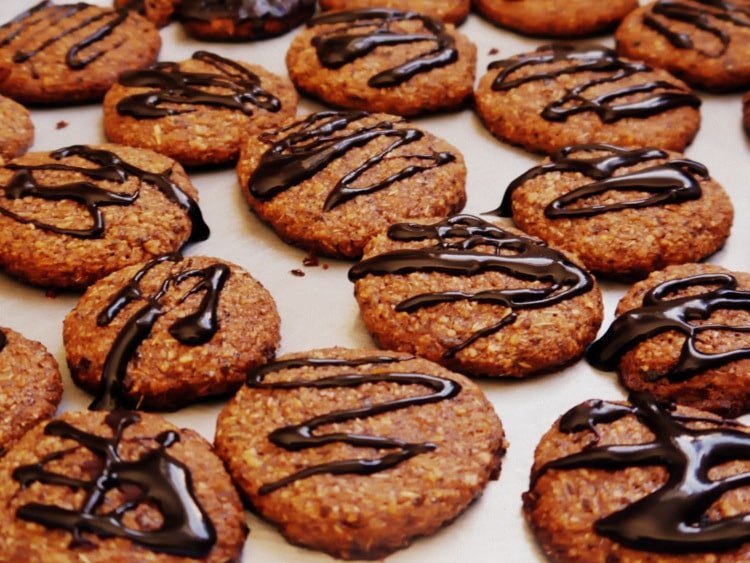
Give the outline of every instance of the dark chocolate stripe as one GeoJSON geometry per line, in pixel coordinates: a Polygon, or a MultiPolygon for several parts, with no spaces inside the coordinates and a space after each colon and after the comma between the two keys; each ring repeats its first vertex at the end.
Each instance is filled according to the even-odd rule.
{"type": "Polygon", "coordinates": [[[431,393],[373,404],[359,408],[337,411],[310,419],[296,425],[286,426],[273,431],[268,439],[277,446],[290,451],[297,451],[324,446],[333,443],[343,443],[356,447],[398,451],[377,458],[355,459],[330,462],[307,467],[279,480],[259,487],[259,495],[265,495],[286,486],[295,481],[320,474],[349,474],[368,475],[389,469],[417,455],[435,450],[437,446],[431,443],[410,443],[391,438],[349,433],[314,434],[316,429],[327,424],[341,423],[356,419],[362,419],[410,407],[439,402],[453,398],[462,390],[460,384],[450,379],[419,373],[390,371],[364,374],[356,373],[347,373],[311,380],[298,380],[266,383],[262,380],[268,375],[282,370],[308,367],[313,368],[338,366],[355,367],[366,365],[396,364],[402,360],[387,356],[375,356],[353,360],[317,358],[305,358],[271,363],[249,373],[247,385],[254,388],[278,390],[307,388],[324,389],[356,387],[369,383],[394,383],[398,385],[420,385],[432,389],[431,393]]]}
{"type": "Polygon", "coordinates": [[[70,477],[44,468],[48,463],[61,460],[80,448],[74,447],[49,454],[35,464],[18,466],[11,475],[24,488],[36,482],[46,485],[67,487],[85,491],[85,497],[79,509],[64,508],[53,504],[30,503],[20,506],[15,513],[18,518],[52,528],[64,529],[72,533],[71,547],[83,546],[97,547],[92,541],[82,536],[83,532],[95,534],[104,539],[114,537],[124,538],[153,551],[188,557],[206,557],[216,542],[216,531],[209,517],[196,497],[189,469],[166,450],[180,440],[180,434],[170,430],[151,438],[159,444],[157,448],[146,452],[134,461],[124,461],[118,452],[126,428],[141,419],[136,412],[114,411],[104,419],[113,432],[113,438],[107,438],[78,429],[60,419],[46,424],[44,434],[74,441],[98,457],[102,463],[101,473],[89,480],[70,477]],[[158,529],[142,530],[128,527],[123,521],[126,514],[145,502],[158,510],[163,520],[158,529]],[[110,492],[126,486],[137,489],[137,496],[104,513],[102,506],[110,492]]]}
{"type": "Polygon", "coordinates": [[[646,393],[633,393],[630,397],[631,406],[603,401],[589,401],[570,410],[560,420],[559,431],[568,434],[590,429],[599,437],[595,425],[611,423],[628,416],[634,416],[654,434],[654,441],[642,444],[616,444],[599,447],[595,441],[580,452],[548,462],[535,471],[531,480],[531,487],[548,472],[578,469],[599,469],[617,471],[632,467],[663,467],[668,473],[667,482],[656,490],[618,511],[596,521],[593,527],[596,533],[634,549],[660,552],[683,553],[717,551],[735,548],[750,540],[750,521],[746,513],[717,520],[708,517],[706,513],[725,493],[750,485],[750,471],[716,479],[709,478],[709,470],[722,464],[750,460],[750,436],[745,432],[721,427],[738,424],[718,419],[677,415],[673,406],[658,403],[646,393]],[[687,426],[690,421],[711,425],[705,429],[694,429],[687,426]]]}

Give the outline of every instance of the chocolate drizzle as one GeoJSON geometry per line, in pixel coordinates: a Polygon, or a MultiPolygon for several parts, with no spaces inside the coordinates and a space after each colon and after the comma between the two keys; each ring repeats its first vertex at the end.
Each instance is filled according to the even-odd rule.
{"type": "Polygon", "coordinates": [[[729,422],[719,419],[687,416],[676,414],[673,406],[660,404],[644,393],[633,393],[630,397],[631,406],[597,400],[584,403],[566,413],[560,420],[559,431],[568,434],[589,429],[595,432],[595,441],[578,453],[557,459],[543,465],[532,475],[531,486],[551,470],[596,469],[615,471],[632,467],[662,466],[668,473],[667,482],[658,489],[626,507],[595,522],[595,533],[634,549],[682,553],[733,549],[750,540],[750,520],[747,513],[718,520],[709,520],[705,512],[726,493],[750,485],[750,471],[719,479],[708,478],[711,469],[725,463],[750,460],[750,435],[738,430],[723,428],[729,422]],[[655,440],[644,444],[599,446],[595,425],[613,422],[632,415],[655,435],[655,440]],[[686,425],[689,421],[711,425],[705,429],[693,429],[686,425]]]}
{"type": "Polygon", "coordinates": [[[142,182],[154,185],[164,196],[185,210],[192,224],[190,242],[201,241],[208,238],[210,231],[204,221],[198,204],[170,179],[172,169],[157,173],[146,171],[126,162],[114,153],[81,145],[74,145],[49,153],[55,161],[70,157],[79,157],[99,166],[90,168],[60,163],[51,163],[38,165],[6,164],[5,168],[16,171],[7,186],[0,187],[6,199],[17,199],[31,197],[49,201],[71,200],[84,206],[92,220],[92,226],[81,228],[64,228],[40,221],[26,218],[0,206],[0,213],[24,224],[32,224],[37,228],[78,238],[88,239],[103,238],[106,228],[101,207],[114,205],[129,206],[139,198],[139,189],[132,194],[107,191],[88,181],[82,181],[52,186],[39,185],[32,171],[41,170],[75,172],[93,180],[123,183],[132,175],[142,182]]]}
{"type": "Polygon", "coordinates": [[[698,373],[740,360],[750,358],[750,348],[741,348],[721,353],[703,353],[696,346],[702,332],[717,331],[741,333],[750,333],[750,326],[734,326],[712,323],[693,325],[690,321],[707,321],[717,310],[736,310],[750,312],[750,291],[737,289],[737,279],[728,273],[710,273],[665,281],[647,292],[643,298],[643,306],[626,312],[615,320],[605,334],[590,346],[586,355],[588,362],[596,368],[611,371],[616,369],[623,354],[642,342],[658,334],[670,331],[677,331],[685,336],[680,355],[675,365],[665,374],[656,374],[653,379],[666,377],[672,382],[683,381],[698,373]],[[719,286],[696,295],[668,299],[670,294],[696,286],[715,286],[719,286]]]}
{"type": "Polygon", "coordinates": [[[127,306],[136,301],[145,301],[144,305],[134,312],[119,331],[105,360],[98,395],[89,407],[92,410],[112,410],[118,408],[128,401],[123,384],[128,364],[139,346],[149,335],[157,320],[169,311],[165,307],[164,298],[171,287],[177,288],[188,279],[196,278],[197,282],[177,300],[178,306],[191,296],[200,292],[204,293],[200,303],[194,313],[182,317],[169,326],[169,333],[180,343],[190,346],[197,346],[209,341],[219,328],[218,313],[219,297],[223,287],[230,274],[230,270],[225,264],[216,264],[200,269],[191,269],[168,275],[161,283],[158,290],[150,295],[145,295],[140,285],[144,277],[156,266],[168,261],[178,263],[184,258],[176,253],[164,255],[144,265],[121,290],[117,292],[97,318],[97,327],[108,326],[127,306]]]}
{"type": "Polygon", "coordinates": [[[0,331],[0,352],[6,347],[7,343],[7,337],[5,333],[1,330],[0,331]]]}
{"type": "Polygon", "coordinates": [[[205,63],[214,68],[216,72],[193,72],[181,71],[177,63],[166,62],[158,63],[145,70],[126,71],[120,75],[119,82],[122,86],[155,88],[151,91],[125,97],[117,103],[116,108],[119,114],[131,116],[140,119],[151,119],[187,113],[195,110],[165,107],[161,104],[196,105],[216,106],[241,111],[247,115],[252,115],[256,106],[270,112],[278,112],[281,107],[280,101],[270,93],[262,88],[260,78],[254,73],[236,62],[206,51],[196,51],[191,58],[205,63]],[[219,88],[231,91],[230,95],[204,91],[199,87],[219,88]]]}
{"type": "Polygon", "coordinates": [[[357,373],[347,373],[310,380],[298,380],[266,383],[262,380],[269,374],[283,370],[308,367],[313,368],[336,366],[356,367],[366,365],[384,365],[399,363],[400,359],[387,356],[379,356],[349,360],[334,358],[303,358],[267,364],[249,373],[247,385],[257,389],[272,389],[277,390],[307,388],[323,389],[357,387],[365,384],[382,382],[400,385],[420,385],[430,388],[433,392],[417,396],[398,399],[347,410],[341,410],[312,418],[296,425],[286,426],[273,431],[268,438],[274,444],[289,451],[299,451],[335,443],[343,443],[359,448],[371,448],[397,451],[378,458],[352,459],[321,464],[307,467],[279,480],[259,487],[259,495],[265,495],[286,486],[295,481],[320,474],[349,474],[368,475],[389,469],[417,455],[433,451],[438,447],[432,443],[408,443],[399,439],[347,433],[315,434],[315,430],[324,425],[341,423],[355,419],[363,419],[410,407],[439,402],[453,398],[461,392],[461,385],[450,379],[420,373],[387,371],[363,374],[357,373]]]}
{"type": "Polygon", "coordinates": [[[688,159],[672,159],[664,163],[621,175],[613,176],[619,168],[632,166],[653,159],[669,159],[669,154],[656,148],[628,149],[606,144],[591,144],[566,147],[552,153],[550,162],[533,168],[511,182],[506,191],[500,207],[492,213],[502,216],[512,217],[512,194],[525,183],[544,174],[555,172],[575,172],[598,181],[581,186],[560,196],[548,204],[543,213],[549,218],[589,217],[623,209],[635,209],[699,199],[703,193],[700,184],[694,175],[707,180],[709,171],[703,165],[688,159]],[[609,204],[571,206],[590,197],[602,194],[609,191],[628,192],[648,192],[650,196],[609,204]],[[577,153],[604,152],[602,156],[588,158],[577,156],[577,153]]]}
{"type": "Polygon", "coordinates": [[[331,69],[336,69],[367,55],[379,47],[424,42],[433,42],[435,46],[422,54],[400,65],[375,74],[368,81],[368,85],[374,88],[381,88],[397,86],[418,74],[451,64],[458,60],[458,51],[455,46],[455,39],[446,31],[443,23],[430,17],[413,12],[384,9],[359,9],[325,14],[314,17],[307,25],[311,26],[335,24],[347,24],[315,37],[312,42],[322,66],[331,69]],[[420,21],[425,31],[418,33],[408,33],[392,29],[393,24],[406,21],[420,21]],[[361,33],[356,30],[374,28],[361,33]]]}
{"type": "Polygon", "coordinates": [[[655,80],[618,88],[591,98],[586,96],[587,91],[601,84],[613,84],[639,73],[651,72],[652,68],[644,63],[622,60],[613,49],[597,46],[578,49],[569,45],[554,44],[541,47],[534,52],[491,63],[488,68],[500,71],[492,84],[493,91],[507,91],[527,83],[550,80],[563,75],[578,74],[592,72],[605,74],[604,76],[591,78],[568,90],[563,97],[548,104],[540,114],[545,120],[556,122],[563,122],[573,115],[586,112],[593,112],[605,123],[612,123],[624,118],[646,118],[674,108],[686,106],[697,108],[701,103],[699,98],[676,84],[662,80],[655,80]],[[572,63],[552,70],[536,72],[523,77],[511,78],[512,75],[524,67],[555,64],[562,62],[572,63]],[[618,103],[619,99],[639,94],[639,99],[618,103]]]}
{"type": "Polygon", "coordinates": [[[93,52],[87,56],[81,56],[82,51],[106,38],[127,19],[128,13],[126,9],[114,10],[102,10],[84,2],[72,4],[55,5],[49,0],[45,0],[20,14],[10,21],[0,27],[0,32],[19,24],[16,28],[0,40],[0,48],[8,46],[32,26],[42,24],[48,27],[64,26],[63,22],[90,8],[95,8],[95,12],[71,27],[66,27],[53,36],[45,40],[35,47],[15,51],[12,57],[13,63],[24,63],[57,42],[94,24],[100,25],[95,30],[71,45],[67,52],[65,59],[67,66],[74,70],[80,70],[97,60],[109,51],[103,50],[93,52]]]}
{"type": "Polygon", "coordinates": [[[181,439],[175,431],[166,431],[153,438],[160,446],[143,454],[136,461],[124,461],[118,451],[126,428],[141,419],[136,412],[116,411],[108,414],[104,421],[113,430],[113,438],[107,438],[83,431],[62,420],[55,420],[45,425],[44,434],[74,441],[80,445],[49,454],[36,463],[17,467],[11,475],[24,489],[36,481],[45,485],[62,486],[85,491],[85,497],[79,509],[72,509],[38,503],[23,504],[15,513],[18,518],[37,523],[49,528],[61,528],[73,534],[71,546],[96,546],[81,535],[85,531],[103,538],[117,537],[126,539],[154,551],[189,557],[206,557],[216,542],[216,531],[207,514],[196,498],[189,469],[166,450],[181,439]],[[61,460],[81,447],[90,451],[101,460],[102,468],[98,476],[89,480],[74,478],[45,469],[46,464],[61,460]],[[162,525],[156,530],[139,530],[128,527],[123,521],[125,515],[144,503],[157,507],[163,519],[162,525]],[[105,513],[101,509],[109,492],[125,487],[137,489],[137,497],[126,500],[116,508],[105,513]]]}
{"type": "Polygon", "coordinates": [[[313,14],[316,0],[182,0],[178,8],[181,19],[209,22],[220,19],[231,19],[237,24],[250,24],[259,29],[263,28],[265,22],[274,20],[299,19],[307,19],[313,14]]]}
{"type": "Polygon", "coordinates": [[[409,127],[396,127],[404,121],[393,122],[385,120],[346,131],[347,126],[370,117],[367,112],[357,111],[341,112],[326,111],[316,113],[279,131],[262,133],[261,140],[273,144],[262,156],[259,163],[248,184],[248,190],[256,199],[266,200],[310,178],[353,149],[362,147],[374,140],[385,137],[394,139],[390,144],[370,157],[338,181],[326,198],[323,210],[328,211],[357,196],[373,193],[388,187],[394,183],[457,160],[452,153],[432,151],[428,154],[410,154],[391,156],[394,151],[422,139],[425,135],[422,131],[409,127]],[[389,158],[422,161],[426,164],[410,164],[381,180],[359,187],[352,186],[358,179],[389,158]],[[271,140],[280,133],[285,135],[275,141],[271,140]]]}
{"type": "Polygon", "coordinates": [[[750,27],[750,7],[742,7],[733,2],[722,0],[692,0],[692,4],[674,0],[657,0],[651,8],[651,13],[644,13],[643,20],[645,25],[664,36],[672,45],[679,49],[694,49],[702,55],[709,58],[717,58],[725,54],[731,40],[731,36],[719,26],[712,22],[712,18],[732,25],[742,27],[750,27]],[[652,14],[656,14],[668,20],[689,24],[716,37],[721,44],[721,48],[713,53],[696,47],[689,34],[676,31],[659,19],[655,18],[652,14]],[[693,4],[703,5],[702,7],[693,4]]]}
{"type": "Polygon", "coordinates": [[[499,322],[477,331],[462,342],[446,351],[443,357],[450,358],[480,338],[488,336],[515,322],[519,310],[544,308],[590,291],[593,287],[592,277],[558,252],[530,238],[512,234],[479,218],[467,215],[458,215],[431,225],[404,223],[392,225],[388,231],[389,239],[401,242],[435,240],[435,245],[416,249],[399,249],[366,259],[352,267],[349,272],[349,280],[355,281],[370,275],[404,275],[415,272],[436,272],[457,276],[468,276],[491,272],[497,272],[531,282],[542,282],[548,285],[513,289],[491,289],[473,293],[449,291],[416,295],[397,304],[395,308],[396,312],[409,312],[443,303],[466,301],[496,305],[511,310],[499,322]],[[478,247],[489,247],[489,250],[474,250],[478,247]]]}

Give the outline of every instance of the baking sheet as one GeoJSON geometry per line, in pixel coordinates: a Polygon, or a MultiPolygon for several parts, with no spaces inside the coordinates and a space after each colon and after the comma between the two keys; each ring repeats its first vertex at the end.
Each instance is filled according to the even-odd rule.
{"type": "MultiPolygon", "coordinates": [[[[544,561],[521,516],[521,493],[526,490],[535,445],[557,417],[572,406],[588,398],[619,399],[626,397],[613,374],[596,371],[583,361],[561,372],[521,381],[479,381],[502,420],[510,443],[499,481],[490,483],[483,496],[450,526],[387,558],[389,562],[522,561],[544,561]]],[[[200,205],[213,234],[208,240],[185,248],[185,255],[214,255],[243,265],[273,293],[282,321],[280,354],[330,346],[373,347],[361,321],[347,274],[349,262],[321,259],[331,267],[306,267],[301,264],[307,252],[285,245],[249,211],[241,195],[233,167],[191,172],[191,178],[200,192],[200,205]],[[293,269],[303,269],[305,277],[291,275],[293,269]]],[[[727,246],[710,260],[731,269],[750,271],[750,229],[749,142],[741,127],[741,103],[739,94],[719,96],[701,94],[703,123],[699,134],[686,155],[703,163],[730,194],[735,208],[735,223],[727,246]]],[[[538,157],[497,141],[484,129],[472,110],[415,119],[417,124],[451,142],[463,152],[468,168],[468,201],[465,212],[479,213],[496,208],[509,181],[538,162],[538,157]]],[[[72,384],[67,370],[61,332],[63,318],[75,304],[79,294],[62,292],[55,295],[20,283],[0,273],[0,323],[44,343],[59,362],[65,378],[65,391],[60,410],[84,410],[92,398],[72,384]]],[[[65,108],[31,110],[37,136],[32,151],[47,151],[72,144],[104,142],[101,109],[97,104],[65,108]],[[60,120],[69,124],[60,130],[56,126],[60,120]]],[[[163,42],[160,60],[186,60],[196,49],[208,49],[228,57],[259,64],[278,74],[287,74],[283,57],[294,33],[262,42],[240,44],[202,43],[188,38],[178,23],[161,30],[163,42]]],[[[243,561],[268,562],[330,562],[329,556],[290,545],[269,525],[248,512],[250,532],[243,554],[243,561]]],[[[497,28],[473,14],[461,28],[478,46],[478,76],[491,60],[534,49],[545,41],[524,38],[497,28]]],[[[177,425],[194,428],[212,441],[216,417],[223,403],[218,401],[190,407],[164,416],[177,425]]],[[[604,282],[605,328],[611,321],[615,304],[627,286],[604,282]]],[[[38,0],[7,1],[0,3],[0,21],[6,21],[38,0]]],[[[318,103],[302,99],[299,114],[323,109],[318,103]]],[[[595,41],[612,45],[612,37],[601,37],[595,41]]],[[[107,6],[110,2],[101,0],[91,2],[107,6]]]]}

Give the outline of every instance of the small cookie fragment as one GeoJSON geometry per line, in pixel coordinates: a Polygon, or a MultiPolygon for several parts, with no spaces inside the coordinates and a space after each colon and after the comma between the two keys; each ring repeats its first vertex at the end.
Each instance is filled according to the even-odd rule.
{"type": "Polygon", "coordinates": [[[602,319],[601,293],[593,277],[564,254],[534,239],[501,228],[477,217],[458,215],[436,223],[403,223],[391,225],[386,234],[373,238],[365,249],[364,259],[349,270],[349,279],[355,283],[355,293],[365,326],[381,348],[414,353],[469,376],[518,377],[556,370],[577,360],[595,336],[602,319]]]}
{"type": "Polygon", "coordinates": [[[0,165],[6,161],[24,154],[31,145],[34,138],[34,127],[28,110],[24,107],[11,99],[0,95],[0,165]]]}
{"type": "Polygon", "coordinates": [[[323,10],[346,10],[381,7],[422,13],[447,23],[459,24],[465,20],[471,8],[471,0],[320,0],[320,5],[323,10]]]}
{"type": "Polygon", "coordinates": [[[298,97],[291,82],[267,71],[263,67],[234,61],[206,51],[196,51],[190,59],[179,63],[161,62],[143,70],[128,71],[120,75],[118,83],[109,90],[104,101],[104,126],[108,139],[118,143],[152,149],[187,165],[215,164],[237,159],[242,140],[277,125],[295,115],[298,97]]]}
{"type": "Polygon", "coordinates": [[[167,25],[170,21],[180,0],[115,0],[114,7],[119,8],[123,8],[137,11],[156,26],[161,28],[167,25]]]}
{"type": "Polygon", "coordinates": [[[706,264],[687,264],[667,268],[634,285],[621,300],[616,311],[617,317],[604,335],[587,350],[587,359],[595,368],[618,372],[622,384],[630,390],[647,391],[659,399],[714,412],[723,416],[735,417],[750,411],[750,273],[732,272],[718,266],[706,264]]]}
{"type": "Polygon", "coordinates": [[[750,511],[750,494],[746,485],[750,476],[750,428],[703,411],[658,402],[646,393],[632,393],[628,403],[591,400],[574,407],[559,419],[542,439],[536,450],[529,489],[523,496],[524,515],[550,561],[559,563],[617,561],[623,563],[659,562],[678,563],[686,561],[726,563],[737,563],[750,560],[750,525],[746,514],[750,511]]]}
{"type": "Polygon", "coordinates": [[[733,218],[732,204],[722,187],[710,177],[706,167],[681,155],[654,148],[629,149],[605,144],[591,144],[565,147],[509,184],[497,215],[511,217],[523,231],[576,255],[591,271],[619,277],[643,277],[668,265],[699,261],[720,249],[728,237],[733,218]]]}
{"type": "Polygon", "coordinates": [[[746,132],[750,135],[750,91],[744,95],[742,99],[743,115],[743,125],[746,132]]]}
{"type": "Polygon", "coordinates": [[[476,62],[476,47],[452,25],[414,12],[374,8],[321,14],[310,20],[307,28],[292,40],[286,59],[291,79],[301,91],[338,107],[407,115],[458,108],[471,96],[476,62]]]}
{"type": "Polygon", "coordinates": [[[620,59],[612,49],[600,46],[574,47],[569,45],[553,44],[540,47],[535,51],[491,63],[486,74],[481,78],[475,94],[476,109],[486,127],[499,138],[535,152],[549,153],[566,146],[587,143],[607,143],[629,147],[653,146],[681,152],[692,140],[700,125],[699,100],[686,85],[661,69],[654,69],[644,63],[620,59]]]}
{"type": "Polygon", "coordinates": [[[466,169],[463,157],[455,147],[396,116],[355,111],[342,112],[324,111],[291,121],[278,130],[266,132],[256,138],[250,138],[242,149],[238,172],[243,193],[254,211],[285,240],[320,254],[345,258],[358,258],[368,240],[396,220],[405,218],[446,216],[461,210],[466,200],[465,187],[466,169]]]}
{"type": "Polygon", "coordinates": [[[274,37],[286,33],[311,17],[315,9],[316,0],[277,0],[270,2],[266,0],[180,0],[178,16],[189,35],[202,40],[229,41],[244,41],[274,37]]]}
{"type": "Polygon", "coordinates": [[[333,348],[289,355],[249,374],[248,382],[223,410],[218,419],[215,441],[217,452],[254,509],[274,524],[289,541],[345,559],[378,559],[410,544],[414,538],[432,534],[462,513],[490,481],[499,477],[501,459],[507,446],[499,419],[479,388],[467,379],[420,358],[391,352],[333,348]]]}
{"type": "Polygon", "coordinates": [[[261,284],[239,266],[218,259],[206,257],[184,257],[169,253],[145,264],[131,266],[108,276],[90,287],[64,321],[63,338],[72,378],[83,388],[97,395],[90,408],[104,411],[126,405],[146,409],[176,409],[199,400],[232,392],[244,382],[245,372],[272,359],[280,340],[279,329],[280,322],[273,299],[261,284]]]}
{"type": "Polygon", "coordinates": [[[181,166],[169,158],[148,150],[112,145],[74,145],[48,153],[30,153],[0,167],[0,267],[8,273],[32,284],[55,287],[82,287],[124,266],[144,261],[167,252],[176,251],[186,242],[205,240],[210,235],[196,201],[197,193],[181,166]]]}
{"type": "Polygon", "coordinates": [[[0,27],[0,64],[11,66],[10,76],[0,83],[0,93],[21,102],[41,104],[67,104],[101,99],[122,71],[146,67],[156,60],[161,44],[159,33],[152,23],[135,12],[122,9],[113,10],[83,3],[57,5],[48,0],[44,0],[0,27]]]}
{"type": "Polygon", "coordinates": [[[225,469],[206,441],[192,430],[177,428],[156,415],[119,410],[111,413],[87,412],[66,412],[51,422],[38,424],[0,461],[0,522],[3,532],[0,542],[0,551],[7,561],[84,561],[89,562],[138,561],[151,563],[196,560],[218,563],[237,560],[240,556],[247,532],[240,499],[225,469]]]}
{"type": "Polygon", "coordinates": [[[52,417],[61,399],[63,391],[62,379],[56,361],[41,343],[27,339],[18,333],[8,328],[0,328],[0,414],[0,457],[34,425],[39,421],[52,417]]]}
{"type": "Polygon", "coordinates": [[[476,0],[475,5],[478,12],[491,21],[497,24],[525,34],[546,36],[565,37],[584,36],[599,33],[612,28],[630,12],[638,6],[638,0],[610,0],[606,2],[599,0],[566,0],[562,2],[556,0],[476,0]]]}
{"type": "Polygon", "coordinates": [[[715,91],[736,90],[750,86],[750,0],[657,0],[632,12],[623,21],[615,33],[618,52],[624,56],[644,61],[667,70],[691,85],[715,91]]]}

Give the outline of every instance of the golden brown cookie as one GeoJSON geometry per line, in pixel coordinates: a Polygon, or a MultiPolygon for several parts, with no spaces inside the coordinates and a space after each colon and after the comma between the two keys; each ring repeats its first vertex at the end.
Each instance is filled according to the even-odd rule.
{"type": "Polygon", "coordinates": [[[59,372],[57,362],[41,343],[27,339],[18,333],[8,328],[0,328],[0,414],[0,457],[32,427],[38,422],[53,416],[62,396],[63,390],[62,378],[59,372]]]}
{"type": "Polygon", "coordinates": [[[733,217],[733,207],[724,189],[710,177],[705,166],[682,155],[653,148],[627,149],[603,143],[565,147],[509,184],[497,215],[510,217],[524,231],[578,256],[587,268],[595,272],[617,277],[643,277],[668,265],[699,261],[720,249],[729,235],[733,217]]]}
{"type": "Polygon", "coordinates": [[[621,383],[629,389],[649,392],[658,398],[732,417],[750,412],[750,273],[732,272],[711,264],[685,264],[667,268],[634,285],[620,301],[616,313],[618,317],[603,335],[587,350],[587,360],[596,368],[619,373],[621,383]]]}
{"type": "Polygon", "coordinates": [[[101,411],[126,405],[147,409],[176,409],[201,399],[229,393],[243,384],[247,370],[263,364],[274,357],[279,341],[279,319],[273,299],[261,284],[239,266],[214,258],[167,254],[147,263],[128,267],[110,275],[90,287],[64,321],[63,337],[72,377],[80,386],[97,395],[91,407],[101,411]]]}
{"type": "Polygon", "coordinates": [[[22,102],[45,104],[64,104],[101,99],[123,70],[147,67],[156,60],[161,43],[158,31],[153,24],[135,12],[122,9],[114,10],[95,6],[81,2],[73,4],[55,4],[48,0],[44,0],[0,27],[0,64],[10,65],[11,75],[0,83],[0,93],[22,102]]]}
{"type": "Polygon", "coordinates": [[[491,21],[497,24],[525,34],[560,37],[569,37],[590,35],[611,29],[631,11],[638,7],[638,0],[612,0],[604,2],[600,0],[566,0],[562,2],[558,0],[475,0],[475,6],[477,11],[491,21]]]}
{"type": "Polygon", "coordinates": [[[317,16],[308,23],[308,27],[293,39],[286,57],[290,77],[299,90],[335,106],[401,115],[411,115],[433,111],[454,109],[460,106],[471,96],[476,60],[476,47],[452,25],[412,12],[375,8],[327,13],[317,16]],[[414,35],[425,40],[414,41],[414,35]]]}
{"type": "Polygon", "coordinates": [[[497,137],[535,152],[550,153],[565,146],[587,143],[607,143],[631,147],[653,146],[681,152],[692,140],[700,125],[699,100],[686,85],[660,69],[653,69],[644,63],[618,58],[613,50],[598,46],[576,48],[568,45],[554,44],[490,64],[488,72],[481,78],[475,94],[477,112],[488,129],[497,137]]]}
{"type": "Polygon", "coordinates": [[[178,15],[188,33],[194,37],[204,40],[229,41],[245,41],[273,37],[287,32],[311,17],[315,9],[315,0],[215,0],[180,0],[178,15]]]}
{"type": "Polygon", "coordinates": [[[37,424],[0,462],[0,522],[3,532],[0,542],[0,551],[5,561],[83,561],[91,563],[203,561],[221,563],[239,559],[247,531],[240,499],[225,469],[207,442],[194,431],[178,428],[155,415],[120,410],[113,412],[67,412],[51,422],[37,424]]]}
{"type": "Polygon", "coordinates": [[[623,56],[641,60],[667,70],[691,85],[717,91],[733,90],[750,87],[750,0],[658,0],[636,10],[626,17],[616,31],[617,50],[623,56]]]}
{"type": "Polygon", "coordinates": [[[465,20],[471,8],[471,0],[320,0],[319,4],[323,10],[347,10],[379,7],[412,11],[422,13],[448,23],[459,24],[465,20]]]}
{"type": "Polygon", "coordinates": [[[186,242],[204,240],[210,235],[197,204],[197,193],[181,166],[168,158],[148,150],[112,145],[87,146],[75,145],[47,153],[31,153],[0,167],[0,267],[8,273],[35,285],[63,287],[82,287],[124,266],[144,261],[167,252],[178,250],[186,242]]]}
{"type": "Polygon", "coordinates": [[[324,111],[289,122],[282,128],[248,139],[242,150],[238,171],[243,193],[255,212],[285,240],[318,253],[345,258],[359,258],[367,241],[397,219],[446,216],[461,210],[465,202],[466,169],[463,157],[455,147],[396,116],[355,111],[342,112],[324,111]]]}
{"type": "Polygon", "coordinates": [[[657,402],[646,393],[632,393],[628,403],[590,400],[571,409],[558,420],[536,448],[529,489],[523,496],[524,514],[549,561],[557,563],[587,563],[616,561],[622,563],[738,563],[750,560],[750,525],[746,516],[750,509],[750,494],[746,486],[750,473],[750,428],[703,411],[657,402]]]}
{"type": "Polygon", "coordinates": [[[34,126],[31,120],[30,114],[26,108],[11,99],[0,95],[0,165],[7,161],[25,153],[34,141],[34,126]]]}
{"type": "Polygon", "coordinates": [[[165,27],[170,21],[180,0],[114,0],[114,7],[119,8],[124,8],[138,11],[142,15],[158,27],[165,27]]]}
{"type": "Polygon", "coordinates": [[[365,326],[381,348],[414,353],[469,376],[518,377],[556,370],[577,360],[595,336],[602,319],[601,293],[593,277],[564,254],[536,240],[469,215],[459,215],[434,223],[401,223],[392,225],[386,234],[374,237],[366,247],[363,260],[350,269],[348,278],[355,283],[355,293],[365,326]]]}
{"type": "Polygon", "coordinates": [[[234,61],[206,51],[196,51],[189,60],[178,63],[159,62],[148,69],[124,72],[107,94],[104,101],[104,127],[108,138],[115,142],[152,149],[188,165],[215,164],[237,159],[242,140],[281,123],[295,115],[298,97],[291,82],[267,71],[260,66],[234,61]]]}
{"type": "Polygon", "coordinates": [[[488,481],[499,477],[501,458],[507,446],[499,419],[479,388],[467,379],[420,358],[391,352],[333,348],[289,355],[249,374],[248,382],[220,413],[215,437],[216,450],[254,510],[273,523],[289,541],[345,559],[378,559],[410,544],[415,537],[433,534],[461,514],[482,492],[488,481]]]}

